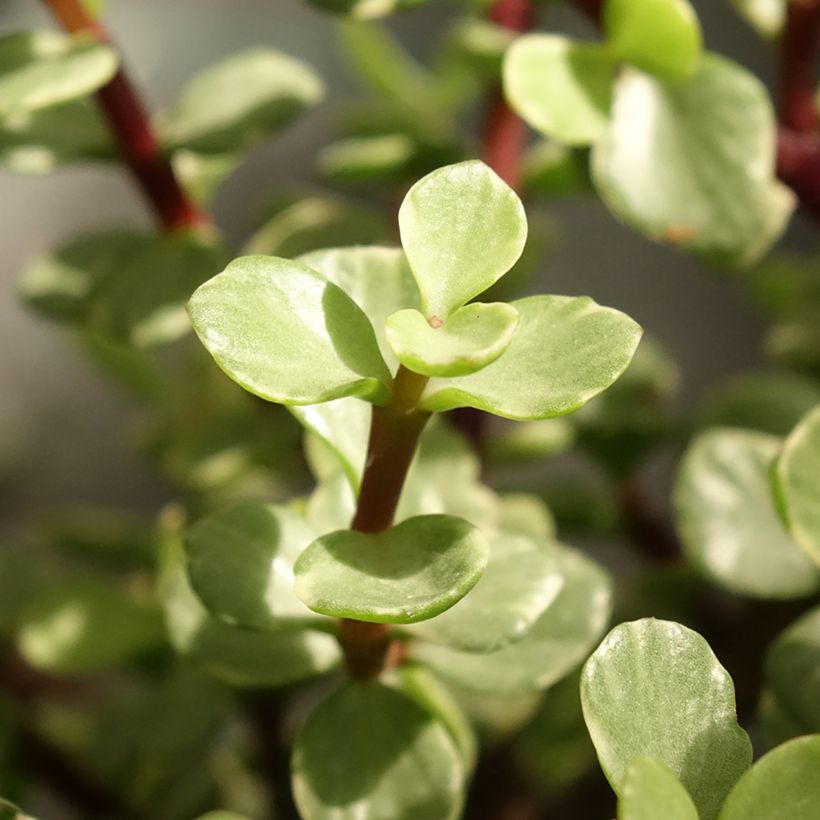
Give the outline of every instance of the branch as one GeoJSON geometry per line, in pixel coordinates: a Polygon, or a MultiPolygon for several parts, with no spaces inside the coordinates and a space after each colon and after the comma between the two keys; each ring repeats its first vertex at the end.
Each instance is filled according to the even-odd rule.
{"type": "MultiPolygon", "coordinates": [[[[96,93],[97,101],[119,148],[121,154],[155,213],[163,229],[169,231],[207,223],[209,219],[189,199],[180,185],[168,160],[163,154],[137,93],[121,64],[118,71],[112,79],[96,93]]],[[[111,40],[102,25],[85,8],[79,0],[42,0],[68,33],[85,33],[101,43],[110,44],[111,40]]]]}

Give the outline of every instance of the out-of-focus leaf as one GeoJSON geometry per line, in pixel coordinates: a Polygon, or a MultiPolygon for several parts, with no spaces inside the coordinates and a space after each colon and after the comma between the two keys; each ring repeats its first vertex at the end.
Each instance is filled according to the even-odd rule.
{"type": "Polygon", "coordinates": [[[731,0],[732,4],[743,18],[762,36],[773,39],[781,32],[785,19],[788,0],[731,0]]]}
{"type": "Polygon", "coordinates": [[[538,143],[525,153],[523,160],[523,191],[532,196],[558,197],[589,193],[592,189],[589,173],[589,162],[587,153],[556,142],[544,140],[538,143]]]}
{"type": "Polygon", "coordinates": [[[371,19],[386,16],[395,12],[413,8],[423,4],[429,0],[307,0],[310,4],[323,11],[348,16],[354,19],[371,19]]]}

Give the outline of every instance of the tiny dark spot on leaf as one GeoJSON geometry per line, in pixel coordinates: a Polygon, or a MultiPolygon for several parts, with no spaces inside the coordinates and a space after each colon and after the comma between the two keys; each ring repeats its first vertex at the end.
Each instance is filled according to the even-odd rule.
{"type": "Polygon", "coordinates": [[[437,329],[443,326],[444,322],[438,317],[434,315],[427,321],[432,328],[437,329]]]}

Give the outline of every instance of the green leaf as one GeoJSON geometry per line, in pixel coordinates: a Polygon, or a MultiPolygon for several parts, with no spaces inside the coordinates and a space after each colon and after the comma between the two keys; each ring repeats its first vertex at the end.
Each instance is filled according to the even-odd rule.
{"type": "Polygon", "coordinates": [[[774,505],[770,481],[770,469],[780,449],[780,438],[750,431],[717,428],[700,434],[686,453],[678,475],[674,497],[677,528],[689,558],[716,582],[738,594],[767,598],[788,598],[809,595],[820,587],[820,573],[786,531],[774,505]]]}
{"type": "Polygon", "coordinates": [[[451,608],[436,617],[413,628],[409,633],[423,640],[427,640],[466,652],[489,653],[523,638],[538,619],[556,599],[564,583],[555,548],[548,544],[537,544],[524,536],[500,534],[490,539],[490,556],[485,570],[474,589],[451,608]]]}
{"type": "Polygon", "coordinates": [[[331,180],[352,183],[358,183],[398,176],[406,171],[417,152],[417,142],[405,133],[389,133],[358,137],[351,137],[331,143],[320,152],[317,159],[318,168],[323,176],[331,180]]]}
{"type": "Polygon", "coordinates": [[[349,683],[329,696],[313,713],[296,741],[292,761],[292,779],[295,801],[304,820],[353,820],[364,817],[374,820],[454,820],[460,812],[465,771],[460,755],[448,731],[416,702],[405,694],[377,683],[349,683]]]}
{"type": "Polygon", "coordinates": [[[426,0],[308,0],[309,4],[323,11],[346,15],[354,19],[371,19],[386,16],[395,12],[415,7],[428,1],[426,0]]]}
{"type": "Polygon", "coordinates": [[[293,566],[298,556],[315,537],[315,533],[300,516],[287,507],[244,500],[210,514],[195,523],[186,533],[185,544],[188,557],[188,572],[192,587],[211,614],[231,624],[253,628],[275,629],[316,619],[295,595],[293,566]]]}
{"type": "Polygon", "coordinates": [[[793,739],[774,749],[764,756],[748,771],[741,778],[730,793],[719,815],[720,820],[779,820],[784,817],[793,820],[816,820],[820,799],[820,734],[793,739]]]}
{"type": "Polygon", "coordinates": [[[416,308],[419,304],[418,290],[403,252],[397,248],[373,246],[364,247],[336,248],[316,251],[301,256],[298,261],[318,272],[347,293],[369,318],[373,326],[382,356],[392,372],[398,367],[398,361],[386,337],[385,322],[390,315],[404,308],[416,308]]]}
{"type": "Polygon", "coordinates": [[[62,164],[84,161],[109,161],[117,158],[117,151],[102,118],[87,100],[75,100],[70,102],[31,112],[0,124],[0,163],[16,173],[27,174],[38,174],[49,173],[62,164]]]}
{"type": "Polygon", "coordinates": [[[312,404],[352,395],[379,403],[386,401],[389,395],[390,375],[380,355],[371,325],[362,311],[341,289],[301,263],[273,257],[251,256],[238,258],[223,272],[200,287],[191,298],[189,310],[194,329],[219,366],[235,381],[251,392],[267,400],[285,404],[312,404]]]}
{"type": "Polygon", "coordinates": [[[184,306],[197,286],[218,271],[223,262],[222,251],[207,240],[193,233],[181,232],[168,235],[141,234],[123,230],[114,230],[78,237],[52,253],[34,259],[24,271],[19,286],[20,296],[32,307],[53,319],[81,325],[86,329],[107,338],[141,348],[152,347],[174,341],[190,331],[190,323],[184,306]]]}
{"type": "MultiPolygon", "coordinates": [[[[291,258],[322,248],[334,248],[340,244],[365,245],[381,242],[389,235],[390,231],[383,214],[376,208],[353,202],[342,197],[324,194],[313,194],[297,198],[277,207],[268,220],[251,238],[245,246],[245,253],[252,255],[269,255],[291,258]]],[[[305,261],[311,268],[315,266],[305,261]]]]}
{"type": "Polygon", "coordinates": [[[506,534],[523,535],[536,541],[545,541],[554,539],[556,535],[556,523],[552,513],[539,496],[523,493],[506,493],[501,498],[501,517],[499,523],[499,529],[506,534]]]}
{"type": "Polygon", "coordinates": [[[63,583],[44,591],[32,604],[18,634],[19,651],[28,664],[38,669],[60,675],[87,675],[119,665],[147,650],[163,644],[160,614],[148,605],[135,600],[108,582],[86,579],[63,583]]]}
{"type": "Polygon", "coordinates": [[[800,733],[809,732],[820,732],[820,607],[816,607],[793,623],[771,644],[766,659],[766,680],[774,695],[777,703],[790,721],[796,723],[800,733]]]}
{"type": "Polygon", "coordinates": [[[417,182],[406,195],[399,210],[399,225],[403,247],[422,296],[422,310],[427,318],[444,321],[457,309],[491,286],[507,272],[521,255],[527,236],[526,216],[521,202],[513,190],[484,163],[473,160],[438,169],[417,182]]]}
{"type": "Polygon", "coordinates": [[[519,312],[518,328],[507,350],[492,364],[474,374],[457,378],[431,380],[420,403],[422,409],[440,412],[463,406],[473,407],[515,420],[533,420],[562,415],[576,410],[615,381],[626,368],[634,353],[642,332],[639,326],[625,314],[598,305],[588,297],[532,296],[511,303],[519,312]]]}
{"type": "Polygon", "coordinates": [[[636,757],[648,755],[665,764],[687,789],[704,820],[714,820],[727,793],[751,762],[751,745],[747,734],[737,725],[733,681],[719,663],[702,636],[674,622],[646,619],[620,625],[612,630],[585,665],[580,688],[585,719],[603,770],[616,792],[621,794],[627,767],[636,757]]]}
{"type": "Polygon", "coordinates": [[[36,819],[23,813],[21,809],[10,801],[0,798],[0,820],[34,820],[36,819]]]}
{"type": "Polygon", "coordinates": [[[772,39],[778,36],[782,30],[786,15],[787,0],[732,0],[732,4],[741,16],[761,35],[772,39]]]}
{"type": "Polygon", "coordinates": [[[749,265],[762,256],[783,230],[793,206],[793,196],[774,179],[775,119],[766,89],[754,76],[733,62],[708,53],[702,57],[694,74],[685,83],[665,84],[637,71],[626,72],[616,81],[611,128],[593,150],[592,165],[594,181],[602,198],[620,220],[653,238],[690,250],[719,265],[749,265]]]}
{"type": "Polygon", "coordinates": [[[30,31],[0,37],[0,120],[13,120],[34,111],[63,103],[89,94],[107,83],[117,71],[117,56],[111,48],[82,35],[70,36],[52,31],[30,31]]]}
{"type": "Polygon", "coordinates": [[[160,126],[164,141],[172,148],[184,147],[196,151],[211,153],[235,152],[243,149],[287,125],[305,110],[317,104],[324,94],[322,81],[309,65],[273,49],[260,47],[239,53],[203,71],[184,90],[175,105],[163,118],[160,126]]]}
{"type": "Polygon", "coordinates": [[[609,619],[612,605],[612,594],[609,579],[600,567],[577,551],[562,547],[554,552],[564,584],[554,601],[520,641],[488,654],[467,653],[428,643],[413,643],[410,648],[411,658],[429,666],[445,679],[471,690],[490,693],[527,692],[547,688],[562,678],[581,662],[599,639],[609,619]]]}
{"type": "Polygon", "coordinates": [[[256,631],[235,627],[211,617],[191,588],[185,570],[181,545],[169,539],[164,545],[163,568],[160,592],[164,603],[166,624],[171,642],[175,649],[215,677],[233,686],[248,687],[279,687],[327,673],[339,665],[342,657],[335,637],[312,630],[286,629],[274,631],[256,631]]]}
{"type": "Polygon", "coordinates": [[[560,36],[544,34],[530,34],[518,38],[508,50],[503,67],[503,79],[505,96],[511,108],[535,130],[559,142],[572,145],[584,145],[595,142],[604,134],[608,122],[614,72],[614,66],[607,51],[599,45],[575,42],[560,36]]]}
{"type": "Polygon", "coordinates": [[[588,154],[584,149],[572,148],[557,142],[542,140],[537,143],[524,154],[522,171],[523,175],[522,187],[525,194],[536,196],[557,197],[588,193],[591,189],[588,154]]]}
{"type": "Polygon", "coordinates": [[[458,309],[441,325],[429,323],[421,312],[411,309],[401,310],[388,317],[385,328],[388,341],[403,365],[414,372],[429,376],[458,376],[476,372],[496,360],[510,344],[518,323],[518,313],[512,306],[505,303],[472,303],[458,309]]]}
{"type": "Polygon", "coordinates": [[[351,485],[357,492],[363,472],[367,450],[371,416],[372,412],[369,404],[353,397],[348,397],[320,404],[288,407],[290,411],[309,432],[316,436],[327,446],[338,461],[351,485]]]}
{"type": "Polygon", "coordinates": [[[621,790],[621,797],[618,803],[618,820],[698,820],[698,812],[686,790],[674,774],[661,762],[651,757],[641,756],[633,759],[627,767],[621,790]]]}
{"type": "Polygon", "coordinates": [[[332,616],[381,623],[412,623],[430,618],[449,608],[469,592],[479,579],[487,563],[489,550],[481,533],[465,521],[445,514],[414,517],[381,533],[372,534],[349,531],[333,532],[318,539],[306,549],[295,565],[296,593],[313,611],[332,616]]]}
{"type": "Polygon", "coordinates": [[[790,533],[814,563],[820,565],[820,404],[807,414],[787,438],[776,464],[775,473],[776,489],[790,533]]]}
{"type": "Polygon", "coordinates": [[[236,152],[217,153],[213,154],[197,152],[182,148],[172,152],[171,161],[174,172],[193,201],[201,206],[208,206],[212,201],[219,187],[242,162],[242,157],[236,152]]]}
{"type": "Polygon", "coordinates": [[[607,38],[607,43],[614,56],[645,71],[669,80],[683,80],[692,75],[701,52],[701,32],[697,17],[688,0],[607,0],[603,9],[603,25],[607,38]]]}

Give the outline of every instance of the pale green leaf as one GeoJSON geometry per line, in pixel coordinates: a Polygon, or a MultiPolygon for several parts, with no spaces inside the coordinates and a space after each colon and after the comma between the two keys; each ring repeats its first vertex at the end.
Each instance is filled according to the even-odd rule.
{"type": "Polygon", "coordinates": [[[87,675],[122,664],[142,652],[162,645],[162,625],[159,612],[143,602],[139,602],[108,582],[87,579],[67,582],[44,591],[33,603],[21,626],[17,639],[20,655],[34,668],[60,675],[87,675]]]}
{"type": "Polygon", "coordinates": [[[618,804],[617,820],[689,820],[698,820],[698,813],[686,790],[674,774],[661,762],[651,757],[641,756],[633,759],[627,767],[618,804]]]}
{"type": "Polygon", "coordinates": [[[322,175],[331,180],[346,182],[364,182],[392,177],[405,172],[410,162],[416,154],[418,144],[409,135],[402,133],[388,133],[358,137],[351,137],[334,142],[322,149],[317,158],[318,168],[322,175]]]}
{"type": "Polygon", "coordinates": [[[0,798],[0,820],[34,820],[36,819],[23,813],[23,812],[19,807],[6,799],[0,798]]]}
{"type": "Polygon", "coordinates": [[[624,314],[598,305],[588,297],[532,296],[511,303],[519,312],[518,328],[507,350],[492,364],[470,376],[431,380],[419,405],[425,410],[442,411],[465,405],[513,419],[530,420],[562,415],[576,410],[615,381],[628,366],[643,331],[634,321],[624,314]]]}
{"type": "Polygon", "coordinates": [[[688,0],[606,0],[603,9],[603,25],[607,39],[607,44],[614,56],[643,70],[667,79],[678,80],[686,79],[694,71],[701,52],[701,31],[695,12],[688,0]]]}
{"type": "Polygon", "coordinates": [[[523,206],[514,191],[484,163],[474,160],[444,167],[432,172],[415,184],[406,195],[399,210],[399,225],[403,247],[422,296],[422,310],[427,318],[444,321],[457,309],[491,286],[508,271],[520,256],[526,240],[527,224],[523,206]]]}
{"type": "Polygon", "coordinates": [[[694,74],[684,83],[665,84],[637,71],[626,72],[616,81],[611,128],[593,150],[593,179],[602,198],[620,219],[654,239],[682,247],[721,265],[749,265],[761,256],[782,232],[793,206],[793,196],[774,179],[775,120],[768,94],[759,80],[735,63],[712,54],[703,55],[694,74]]]}
{"type": "Polygon", "coordinates": [[[87,95],[104,85],[113,77],[117,69],[117,56],[111,48],[83,35],[70,36],[54,31],[44,30],[18,33],[0,37],[0,120],[14,120],[30,112],[56,105],[87,95]]]}
{"type": "Polygon", "coordinates": [[[285,126],[306,109],[318,103],[324,94],[322,80],[308,64],[270,48],[259,47],[242,52],[208,68],[189,83],[172,109],[162,118],[161,131],[164,141],[172,148],[182,147],[201,152],[220,153],[239,151],[285,126]]]}
{"type": "Polygon", "coordinates": [[[242,161],[242,157],[238,153],[228,152],[211,154],[192,151],[181,147],[172,153],[171,160],[174,172],[193,201],[206,207],[211,203],[220,185],[229,177],[242,161]]]}
{"type": "Polygon", "coordinates": [[[166,235],[142,234],[119,229],[79,237],[51,253],[34,259],[23,272],[18,291],[25,302],[51,318],[76,324],[105,337],[137,347],[152,347],[173,341],[190,332],[190,322],[184,306],[196,287],[218,271],[224,260],[221,248],[189,231],[166,235]]]}
{"type": "Polygon", "coordinates": [[[323,11],[348,16],[354,19],[366,20],[386,16],[395,12],[421,5],[428,0],[307,0],[310,4],[323,11]]]}
{"type": "Polygon", "coordinates": [[[455,604],[475,585],[487,564],[489,548],[480,532],[464,520],[444,515],[427,515],[409,519],[381,533],[371,534],[352,531],[337,531],[321,537],[307,548],[295,565],[296,593],[313,611],[332,616],[381,623],[411,623],[433,617],[455,604]]]}
{"type": "Polygon", "coordinates": [[[637,756],[650,756],[665,764],[686,788],[704,820],[713,820],[729,790],[751,763],[751,746],[748,736],[737,723],[733,682],[724,668],[718,662],[704,638],[678,623],[649,619],[622,624],[611,631],[585,665],[582,678],[581,693],[585,720],[603,769],[615,791],[621,794],[627,767],[637,756]]]}
{"type": "Polygon", "coordinates": [[[518,324],[518,313],[512,306],[505,303],[472,303],[458,309],[441,325],[429,323],[421,312],[411,309],[401,310],[388,317],[385,327],[386,335],[391,347],[403,365],[414,372],[429,376],[458,376],[476,372],[496,360],[509,346],[518,324]]]}
{"type": "Polygon", "coordinates": [[[766,660],[766,680],[774,695],[777,703],[791,722],[802,732],[820,732],[820,607],[816,607],[788,627],[770,646],[766,660]]]}
{"type": "Polygon", "coordinates": [[[560,546],[555,553],[564,583],[557,597],[520,641],[488,654],[465,653],[441,646],[420,642],[411,644],[410,653],[412,658],[431,667],[445,679],[471,690],[488,693],[528,692],[547,688],[561,679],[580,663],[599,639],[608,622],[612,606],[612,590],[607,576],[599,566],[575,550],[560,546]]]}
{"type": "Polygon", "coordinates": [[[550,544],[537,544],[528,538],[518,535],[500,534],[489,539],[490,547],[489,560],[485,570],[474,589],[452,607],[435,618],[413,627],[409,634],[465,652],[489,653],[523,638],[539,618],[556,599],[565,582],[556,548],[550,544]]]}
{"type": "Polygon", "coordinates": [[[788,0],[730,0],[738,12],[759,34],[772,39],[780,35],[786,16],[786,11],[788,0]]]}
{"type": "Polygon", "coordinates": [[[191,588],[184,567],[181,546],[172,542],[165,545],[161,590],[170,641],[176,650],[213,676],[234,686],[249,687],[278,687],[327,673],[340,665],[341,653],[335,637],[317,631],[300,629],[286,629],[275,631],[256,631],[235,627],[211,617],[191,588]]]}
{"type": "Polygon", "coordinates": [[[419,293],[403,252],[397,248],[372,246],[318,250],[301,256],[298,260],[319,273],[346,292],[368,317],[372,323],[382,356],[393,372],[398,366],[398,361],[386,339],[385,324],[388,317],[396,311],[419,307],[419,293]]]}
{"type": "Polygon", "coordinates": [[[539,496],[525,493],[506,493],[501,498],[499,529],[504,533],[525,536],[538,542],[554,539],[556,535],[556,522],[552,513],[544,502],[539,496]]]}
{"type": "Polygon", "coordinates": [[[389,391],[390,376],[380,355],[372,327],[363,312],[341,289],[301,263],[274,257],[250,256],[236,260],[223,272],[200,287],[191,298],[189,310],[194,329],[219,366],[235,381],[251,392],[267,400],[285,404],[312,404],[352,395],[379,403],[386,401],[389,391]]]}
{"type": "Polygon", "coordinates": [[[212,513],[198,520],[185,534],[185,545],[188,558],[188,574],[193,589],[211,614],[231,624],[253,628],[274,629],[310,622],[316,618],[295,595],[293,565],[300,554],[315,537],[315,533],[301,517],[288,507],[244,500],[212,513]]]}
{"type": "Polygon", "coordinates": [[[98,161],[111,161],[117,157],[116,148],[102,119],[93,106],[87,100],[75,100],[21,115],[12,120],[0,123],[0,163],[16,173],[27,174],[38,174],[49,173],[59,166],[73,162],[98,161]]]}
{"type": "Polygon", "coordinates": [[[308,431],[320,439],[330,449],[353,487],[357,492],[364,467],[372,412],[369,404],[356,398],[349,397],[319,404],[288,407],[290,411],[308,431]]]}
{"type": "Polygon", "coordinates": [[[360,820],[454,820],[461,807],[465,768],[454,742],[445,727],[407,695],[378,683],[353,683],[344,685],[316,708],[296,740],[292,761],[292,781],[295,800],[304,820],[360,820]]]}
{"type": "Polygon", "coordinates": [[[788,598],[809,595],[820,587],[820,571],[801,550],[786,530],[775,507],[770,484],[770,469],[782,445],[779,438],[751,431],[719,428],[702,433],[687,450],[678,475],[674,496],[677,528],[688,557],[716,582],[735,593],[765,598],[788,598]]]}
{"type": "Polygon", "coordinates": [[[607,127],[615,66],[606,50],[597,44],[578,43],[560,36],[545,34],[529,34],[517,39],[507,52],[503,67],[503,79],[505,96],[513,110],[537,131],[559,142],[574,145],[584,145],[594,142],[602,136],[607,127]]]}
{"type": "Polygon", "coordinates": [[[820,565],[820,404],[806,415],[787,438],[776,464],[775,477],[777,491],[787,525],[793,537],[815,564],[820,565]]]}
{"type": "Polygon", "coordinates": [[[720,820],[816,820],[820,806],[820,734],[815,734],[789,741],[771,751],[754,764],[752,768],[744,774],[732,790],[719,815],[720,820]]]}

